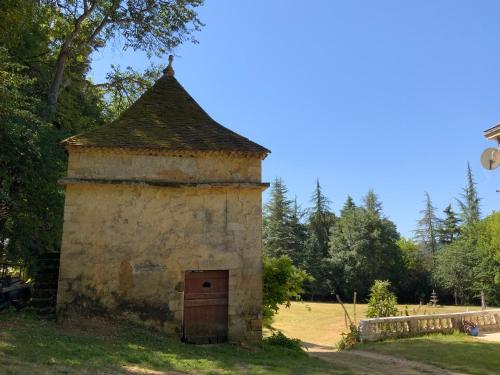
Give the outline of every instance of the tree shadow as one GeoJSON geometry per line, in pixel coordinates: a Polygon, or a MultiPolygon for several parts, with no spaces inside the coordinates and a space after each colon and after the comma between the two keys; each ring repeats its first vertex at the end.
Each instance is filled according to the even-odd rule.
{"type": "Polygon", "coordinates": [[[97,327],[82,332],[74,327],[58,326],[53,322],[30,318],[17,317],[9,320],[9,327],[0,331],[0,358],[4,356],[14,361],[38,364],[42,368],[65,369],[70,368],[79,373],[108,371],[112,373],[134,373],[134,369],[167,372],[167,373],[201,371],[205,373],[253,373],[300,374],[351,373],[343,370],[333,372],[332,366],[314,358],[310,358],[306,353],[266,344],[249,348],[228,344],[199,346],[186,344],[174,339],[166,337],[161,333],[132,325],[119,324],[112,328],[107,327],[100,332],[97,327]]]}

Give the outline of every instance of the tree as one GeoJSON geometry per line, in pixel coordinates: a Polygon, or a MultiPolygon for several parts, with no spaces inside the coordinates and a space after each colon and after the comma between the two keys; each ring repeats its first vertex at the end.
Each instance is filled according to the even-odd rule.
{"type": "Polygon", "coordinates": [[[435,208],[432,203],[429,193],[425,192],[425,209],[420,212],[423,216],[418,222],[418,226],[416,232],[415,230],[416,237],[420,242],[425,252],[434,256],[437,250],[438,245],[437,239],[438,233],[439,221],[435,214],[435,208]]]}
{"type": "Polygon", "coordinates": [[[310,209],[309,216],[309,231],[317,238],[318,244],[320,247],[319,254],[324,257],[328,256],[328,246],[330,229],[334,221],[334,216],[329,207],[330,202],[326,196],[323,193],[318,179],[316,183],[316,187],[311,200],[314,206],[310,209]]]}
{"type": "Polygon", "coordinates": [[[342,209],[341,210],[340,214],[342,215],[346,213],[348,211],[356,208],[356,205],[352,197],[350,196],[348,196],[345,203],[344,204],[342,209]]]}
{"type": "Polygon", "coordinates": [[[2,149],[0,156],[0,254],[10,260],[19,261],[30,270],[35,256],[42,252],[58,250],[62,221],[62,192],[55,182],[62,168],[57,162],[64,151],[49,146],[54,143],[55,131],[51,125],[43,122],[36,113],[38,99],[30,93],[36,84],[35,80],[27,75],[28,68],[13,61],[6,50],[0,47],[0,124],[0,142],[2,149]]]}
{"type": "Polygon", "coordinates": [[[433,271],[433,276],[438,286],[445,290],[452,292],[456,304],[466,304],[470,302],[474,295],[473,287],[475,276],[475,266],[478,260],[473,241],[463,238],[452,243],[446,246],[436,255],[435,264],[433,271]]]}
{"type": "Polygon", "coordinates": [[[476,186],[471,167],[469,162],[467,165],[467,184],[463,191],[461,195],[461,201],[459,198],[458,202],[461,210],[461,218],[464,224],[469,227],[474,225],[479,222],[481,213],[480,212],[480,199],[478,196],[476,186]]]}
{"type": "Polygon", "coordinates": [[[378,197],[372,189],[371,188],[363,199],[364,205],[364,207],[367,211],[376,215],[379,215],[382,211],[382,205],[379,200],[378,197]]]}
{"type": "Polygon", "coordinates": [[[135,48],[159,55],[190,38],[201,25],[194,10],[202,1],[116,0],[2,0],[0,9],[0,158],[0,254],[11,260],[21,261],[30,267],[39,253],[58,250],[61,237],[64,191],[56,182],[64,175],[68,159],[58,143],[68,136],[110,122],[159,76],[161,67],[153,67],[140,74],[128,68],[122,72],[118,67],[113,67],[105,83],[95,84],[87,76],[90,69],[91,53],[103,47],[115,36],[121,36],[125,48],[135,48]],[[50,108],[47,102],[58,105],[50,108]]]}
{"type": "Polygon", "coordinates": [[[291,247],[290,252],[290,256],[294,265],[298,267],[303,267],[305,259],[305,246],[307,239],[307,227],[302,221],[305,214],[299,206],[297,202],[297,198],[295,198],[290,218],[290,226],[292,237],[291,247]]]}
{"type": "Polygon", "coordinates": [[[128,66],[123,72],[118,65],[111,65],[111,71],[106,74],[106,83],[96,84],[94,86],[105,90],[106,95],[107,107],[105,108],[107,120],[111,121],[116,118],[135,101],[160,78],[164,69],[164,65],[152,65],[143,72],[139,72],[128,66]]]}
{"type": "Polygon", "coordinates": [[[330,229],[334,222],[335,218],[329,207],[330,202],[327,197],[323,194],[319,180],[317,180],[315,190],[311,199],[313,206],[309,211],[308,222],[308,237],[305,246],[305,254],[304,267],[307,272],[314,278],[313,282],[307,285],[307,291],[312,296],[316,295],[329,296],[332,287],[329,283],[329,239],[330,229]]]}
{"type": "Polygon", "coordinates": [[[263,244],[264,254],[270,257],[278,257],[285,255],[291,256],[293,250],[294,238],[291,225],[291,218],[292,214],[291,201],[287,199],[287,189],[281,178],[275,178],[272,184],[271,191],[271,196],[269,202],[264,206],[263,235],[263,244]]]}
{"type": "Polygon", "coordinates": [[[401,268],[401,259],[396,242],[400,237],[393,222],[382,216],[381,212],[377,214],[373,211],[369,211],[363,207],[354,207],[349,203],[344,206],[349,208],[343,209],[331,232],[330,241],[330,255],[337,288],[348,298],[356,291],[361,298],[367,295],[370,287],[375,279],[386,279],[393,280],[397,278],[396,271],[401,268]]]}
{"type": "Polygon", "coordinates": [[[57,14],[51,8],[31,0],[4,0],[0,9],[0,65],[2,100],[0,139],[2,145],[0,155],[2,166],[2,206],[9,205],[8,217],[4,217],[0,235],[3,239],[4,253],[9,259],[19,261],[31,266],[37,253],[58,250],[61,234],[64,191],[56,182],[66,171],[66,155],[58,143],[71,133],[93,126],[98,126],[103,123],[102,109],[104,102],[100,91],[85,84],[84,78],[88,67],[78,61],[67,68],[68,76],[73,77],[73,84],[65,89],[60,99],[57,126],[43,121],[43,115],[46,101],[44,97],[52,74],[51,68],[55,59],[53,52],[60,24],[57,14]]]}
{"type": "Polygon", "coordinates": [[[397,299],[394,293],[393,294],[390,290],[391,283],[389,281],[375,280],[370,290],[370,297],[368,303],[367,316],[368,318],[385,317],[398,316],[397,303],[397,299]]]}
{"type": "Polygon", "coordinates": [[[500,304],[500,212],[494,212],[479,222],[477,230],[478,236],[476,248],[477,249],[478,261],[475,268],[474,290],[476,295],[479,295],[482,290],[485,294],[486,300],[489,304],[499,306],[500,304]]]}
{"type": "Polygon", "coordinates": [[[402,302],[415,303],[421,302],[432,290],[431,281],[431,275],[428,269],[428,260],[420,250],[418,244],[412,240],[402,237],[397,242],[398,247],[403,266],[401,272],[395,285],[397,288],[399,298],[402,302]]]}
{"type": "Polygon", "coordinates": [[[55,113],[60,93],[63,87],[65,69],[76,61],[88,61],[91,53],[105,46],[108,41],[120,36],[124,43],[124,49],[144,50],[150,55],[154,54],[160,56],[166,52],[171,50],[186,40],[194,40],[192,36],[193,32],[199,30],[202,25],[194,9],[202,4],[204,0],[186,0],[182,1],[168,0],[163,1],[155,0],[150,1],[140,0],[42,0],[42,4],[58,15],[58,21],[55,26],[60,33],[54,43],[57,53],[51,82],[47,97],[47,102],[50,113],[55,113]]]}
{"type": "Polygon", "coordinates": [[[263,315],[265,323],[269,324],[274,314],[279,310],[279,306],[284,304],[289,308],[291,299],[299,299],[302,292],[302,284],[310,278],[305,272],[293,266],[291,259],[285,255],[278,258],[271,258],[264,256],[263,261],[263,315]]]}
{"type": "Polygon", "coordinates": [[[443,211],[445,215],[444,221],[442,220],[438,229],[439,239],[440,244],[449,244],[456,240],[460,234],[460,229],[459,225],[458,225],[460,221],[457,217],[450,203],[443,211]]]}

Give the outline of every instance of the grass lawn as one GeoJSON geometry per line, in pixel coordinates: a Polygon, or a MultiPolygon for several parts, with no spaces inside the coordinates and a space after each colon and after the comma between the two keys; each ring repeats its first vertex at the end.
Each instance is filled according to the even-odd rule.
{"type": "Polygon", "coordinates": [[[201,374],[348,374],[353,373],[339,368],[315,358],[311,358],[304,353],[265,344],[258,348],[243,348],[231,345],[195,346],[181,343],[177,340],[169,339],[158,333],[128,325],[110,325],[105,322],[95,325],[70,324],[61,328],[54,322],[41,320],[28,314],[10,313],[0,313],[0,374],[9,374],[162,374],[190,373],[201,374]]]}
{"type": "Polygon", "coordinates": [[[444,335],[439,334],[420,337],[388,341],[358,345],[355,349],[367,350],[422,362],[463,373],[480,375],[500,373],[500,343],[488,342],[479,340],[466,335],[458,334],[444,335]]]}
{"type": "MultiPolygon", "coordinates": [[[[334,346],[339,341],[342,332],[346,331],[344,320],[344,312],[341,306],[337,303],[301,302],[292,302],[290,308],[281,307],[278,314],[273,322],[272,327],[280,330],[289,337],[301,339],[304,343],[308,343],[313,345],[330,346],[334,346]]],[[[478,310],[480,307],[448,306],[436,308],[432,308],[425,306],[418,309],[418,305],[408,305],[408,312],[412,315],[415,311],[419,314],[437,314],[442,313],[478,310]]],[[[366,318],[367,304],[357,304],[357,320],[366,318]]],[[[352,304],[344,304],[352,319],[354,319],[353,314],[353,308],[352,304]]],[[[399,310],[404,311],[406,305],[399,305],[399,310]]]]}

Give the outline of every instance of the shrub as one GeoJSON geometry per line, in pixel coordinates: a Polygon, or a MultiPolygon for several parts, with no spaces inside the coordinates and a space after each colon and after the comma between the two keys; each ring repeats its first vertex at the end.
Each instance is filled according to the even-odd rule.
{"type": "Polygon", "coordinates": [[[300,299],[300,293],[302,293],[302,286],[305,281],[310,279],[307,273],[293,266],[291,259],[287,256],[282,256],[278,258],[263,257],[264,276],[263,285],[263,315],[265,324],[269,324],[273,316],[279,310],[279,305],[284,304],[289,307],[291,299],[300,299]]]}
{"type": "Polygon", "coordinates": [[[342,337],[340,340],[337,344],[337,348],[339,351],[346,350],[347,350],[353,347],[356,343],[360,342],[359,328],[354,324],[350,324],[350,331],[347,333],[341,333],[342,337]]]}
{"type": "Polygon", "coordinates": [[[398,316],[397,303],[397,299],[394,293],[392,293],[389,289],[391,285],[389,281],[376,280],[370,290],[370,298],[368,304],[367,317],[371,318],[378,317],[398,316]]]}
{"type": "Polygon", "coordinates": [[[302,351],[301,343],[299,339],[292,339],[285,336],[281,331],[276,331],[278,332],[273,332],[272,335],[264,339],[264,342],[270,345],[283,347],[288,349],[302,351]]]}

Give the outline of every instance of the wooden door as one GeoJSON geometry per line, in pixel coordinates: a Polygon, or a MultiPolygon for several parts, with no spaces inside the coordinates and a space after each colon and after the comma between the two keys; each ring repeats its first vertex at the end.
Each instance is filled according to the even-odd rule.
{"type": "Polygon", "coordinates": [[[187,271],[185,275],[184,306],[183,337],[184,341],[197,344],[218,343],[227,341],[228,319],[228,271],[187,271]]]}

